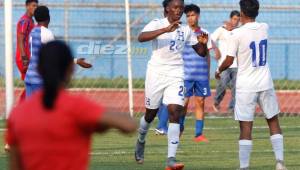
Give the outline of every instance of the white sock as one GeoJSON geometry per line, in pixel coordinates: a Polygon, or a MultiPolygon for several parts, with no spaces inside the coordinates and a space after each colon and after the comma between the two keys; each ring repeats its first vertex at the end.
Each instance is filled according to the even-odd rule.
{"type": "Polygon", "coordinates": [[[141,116],[140,123],[140,127],[138,131],[139,132],[138,136],[138,140],[143,143],[145,142],[145,140],[149,127],[150,129],[151,124],[147,122],[146,121],[144,115],[142,118],[141,116]]]}
{"type": "Polygon", "coordinates": [[[250,161],[250,156],[252,149],[252,140],[240,140],[239,143],[239,156],[240,164],[240,168],[245,168],[249,167],[250,161]]]}
{"type": "Polygon", "coordinates": [[[283,151],[284,153],[283,149],[284,151],[283,146],[283,136],[280,134],[274,134],[276,135],[272,135],[270,138],[272,144],[273,150],[273,151],[275,155],[276,160],[282,161],[284,160],[284,156],[283,151]]]}
{"type": "Polygon", "coordinates": [[[176,153],[179,143],[180,127],[180,125],[176,123],[169,123],[168,134],[168,158],[172,157],[176,157],[176,153]]]}

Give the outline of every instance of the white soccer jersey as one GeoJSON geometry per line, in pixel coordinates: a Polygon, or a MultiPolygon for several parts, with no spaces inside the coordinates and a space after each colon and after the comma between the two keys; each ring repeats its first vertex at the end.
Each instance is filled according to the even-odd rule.
{"type": "Polygon", "coordinates": [[[267,90],[273,88],[273,83],[270,71],[267,60],[268,25],[264,23],[252,22],[253,23],[248,23],[239,28],[233,30],[228,40],[228,50],[227,54],[230,56],[237,57],[238,65],[238,70],[236,84],[236,91],[254,92],[258,92],[267,90]]]}
{"type": "MultiPolygon", "coordinates": [[[[167,33],[162,34],[152,41],[152,55],[150,60],[148,63],[148,69],[164,75],[183,78],[184,74],[183,73],[183,65],[182,52],[186,44],[190,45],[194,45],[198,43],[197,39],[193,32],[188,26],[184,26],[182,25],[173,32],[167,33]]],[[[157,19],[153,20],[143,28],[142,32],[148,32],[153,31],[164,28],[169,26],[170,24],[167,18],[157,19]]]]}
{"type": "MultiPolygon", "coordinates": [[[[230,35],[230,32],[232,31],[229,31],[222,26],[217,29],[211,34],[211,39],[215,42],[216,42],[221,53],[221,57],[218,61],[218,66],[222,66],[221,65],[226,58],[227,54],[227,47],[228,43],[227,41],[230,35]]],[[[237,60],[235,59],[233,63],[230,67],[231,68],[237,68],[237,60]]]]}

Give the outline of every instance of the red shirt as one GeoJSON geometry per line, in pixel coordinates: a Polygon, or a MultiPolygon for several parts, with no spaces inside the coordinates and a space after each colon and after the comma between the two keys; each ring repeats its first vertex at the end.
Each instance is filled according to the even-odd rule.
{"type": "Polygon", "coordinates": [[[37,92],[30,98],[14,108],[8,121],[7,140],[8,144],[17,146],[20,151],[23,168],[25,170],[86,170],[88,167],[89,153],[92,133],[95,131],[99,121],[103,112],[103,108],[81,96],[74,96],[65,91],[61,91],[52,110],[47,110],[43,107],[42,100],[42,92],[37,92]]]}
{"type": "MultiPolygon", "coordinates": [[[[34,22],[32,18],[25,14],[19,19],[19,20],[17,24],[17,35],[19,34],[23,34],[25,36],[24,43],[25,49],[25,53],[27,57],[30,57],[30,51],[29,40],[29,36],[31,31],[34,27],[34,22]]],[[[18,47],[18,40],[17,38],[16,53],[16,62],[19,69],[22,70],[22,66],[21,53],[20,49],[18,47]]]]}

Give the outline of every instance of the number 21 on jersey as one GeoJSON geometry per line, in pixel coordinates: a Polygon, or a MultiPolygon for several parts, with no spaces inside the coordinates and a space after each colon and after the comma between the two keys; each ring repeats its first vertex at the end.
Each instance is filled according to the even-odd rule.
{"type": "Polygon", "coordinates": [[[250,49],[252,50],[252,66],[254,67],[265,66],[267,61],[267,48],[268,44],[267,39],[263,39],[265,40],[261,40],[259,44],[257,44],[253,41],[250,45],[250,49]],[[257,45],[258,45],[259,58],[257,59],[257,54],[256,56],[257,52],[256,52],[257,50],[257,45]],[[258,62],[256,61],[258,60],[258,62]]]}

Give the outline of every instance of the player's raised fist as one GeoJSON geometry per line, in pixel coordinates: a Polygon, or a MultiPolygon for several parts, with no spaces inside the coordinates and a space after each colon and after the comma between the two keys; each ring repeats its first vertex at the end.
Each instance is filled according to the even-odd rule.
{"type": "Polygon", "coordinates": [[[80,67],[85,68],[90,68],[93,66],[89,63],[85,62],[85,58],[79,58],[78,60],[77,58],[76,65],[77,63],[80,67]]]}
{"type": "Polygon", "coordinates": [[[203,44],[207,44],[208,42],[208,34],[207,34],[203,32],[201,34],[197,36],[198,42],[203,44]]]}

